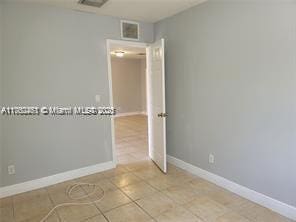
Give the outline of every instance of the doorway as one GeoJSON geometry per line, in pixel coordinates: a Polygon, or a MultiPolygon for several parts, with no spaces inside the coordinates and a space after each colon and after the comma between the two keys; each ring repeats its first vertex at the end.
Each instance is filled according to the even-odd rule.
{"type": "Polygon", "coordinates": [[[164,61],[164,41],[163,39],[153,44],[135,42],[112,40],[107,40],[108,72],[110,95],[110,105],[114,107],[117,111],[116,116],[112,117],[111,121],[113,162],[116,164],[127,164],[150,160],[151,159],[162,171],[166,173],[166,126],[165,94],[164,61]]]}

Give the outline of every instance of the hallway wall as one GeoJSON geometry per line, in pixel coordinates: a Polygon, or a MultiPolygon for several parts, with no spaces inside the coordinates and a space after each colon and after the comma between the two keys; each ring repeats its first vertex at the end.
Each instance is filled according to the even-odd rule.
{"type": "Polygon", "coordinates": [[[112,71],[113,93],[114,106],[119,114],[126,113],[132,113],[137,112],[139,113],[146,112],[146,105],[144,105],[146,102],[146,82],[145,75],[146,77],[145,68],[146,68],[145,63],[146,62],[141,59],[121,58],[111,57],[112,71]]]}

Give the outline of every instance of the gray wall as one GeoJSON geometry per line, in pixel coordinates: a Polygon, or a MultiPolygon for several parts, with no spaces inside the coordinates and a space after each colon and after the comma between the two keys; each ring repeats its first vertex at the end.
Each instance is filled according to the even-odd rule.
{"type": "Polygon", "coordinates": [[[223,0],[214,2],[210,1],[156,24],[155,31],[155,38],[166,37],[166,81],[167,105],[169,116],[167,125],[168,143],[168,154],[231,180],[247,187],[296,207],[296,176],[295,172],[296,166],[296,86],[296,3],[272,3],[265,1],[261,3],[243,1],[239,2],[223,0]],[[210,165],[207,160],[210,153],[215,154],[215,164],[210,165]]]}
{"type": "Polygon", "coordinates": [[[118,113],[141,112],[143,111],[142,108],[142,64],[141,59],[121,58],[112,57],[111,62],[112,66],[112,70],[113,98],[114,106],[117,110],[118,113]]]}
{"type": "MultiPolygon", "coordinates": [[[[106,39],[120,39],[120,20],[115,18],[101,16],[36,4],[24,3],[6,3],[4,7],[3,52],[3,89],[5,106],[21,105],[25,106],[29,105],[44,106],[50,105],[63,106],[74,106],[81,105],[90,106],[109,105],[109,97],[106,48],[106,39]],[[101,104],[94,103],[96,94],[101,95],[101,104]]],[[[1,185],[9,185],[47,176],[91,165],[109,161],[112,159],[111,143],[110,119],[102,117],[77,117],[73,116],[65,117],[39,116],[41,117],[5,117],[3,125],[3,154],[1,164],[4,169],[10,164],[16,164],[16,175],[8,176],[6,170],[4,172],[4,180],[1,185]]],[[[153,24],[141,24],[141,41],[153,42],[153,24]]]]}
{"type": "MultiPolygon", "coordinates": [[[[2,12],[3,6],[1,2],[0,3],[0,108],[1,110],[2,102],[2,91],[3,87],[2,78],[2,66],[2,35],[3,21],[2,12]]],[[[2,141],[3,143],[2,134],[2,117],[0,114],[0,186],[2,185],[2,181],[3,181],[2,177],[3,173],[2,165],[1,163],[3,162],[2,157],[3,157],[2,152],[2,141]]]]}

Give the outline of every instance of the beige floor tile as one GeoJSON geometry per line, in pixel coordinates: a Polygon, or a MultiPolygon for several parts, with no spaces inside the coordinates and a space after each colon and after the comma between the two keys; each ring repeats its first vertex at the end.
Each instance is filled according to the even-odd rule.
{"type": "Polygon", "coordinates": [[[134,163],[143,160],[149,160],[148,151],[148,121],[146,116],[142,115],[136,116],[115,118],[116,144],[118,162],[121,164],[125,164],[134,163]]]}
{"type": "Polygon", "coordinates": [[[194,215],[184,208],[179,206],[177,206],[167,211],[155,218],[157,222],[203,222],[202,220],[198,218],[194,215]]]}
{"type": "Polygon", "coordinates": [[[135,175],[144,180],[148,180],[154,178],[158,176],[162,176],[163,174],[158,168],[155,168],[151,169],[146,169],[132,172],[135,174],[135,175]]]}
{"type": "Polygon", "coordinates": [[[163,174],[163,176],[165,176],[170,182],[170,183],[174,185],[174,186],[183,185],[195,179],[192,177],[188,175],[190,174],[183,174],[167,175],[163,174]]]}
{"type": "Polygon", "coordinates": [[[158,216],[166,211],[171,209],[176,205],[173,201],[163,194],[161,193],[156,193],[152,195],[141,199],[137,201],[136,201],[147,213],[153,217],[154,217],[158,216]]]}
{"type": "Polygon", "coordinates": [[[13,205],[12,197],[6,197],[8,198],[4,198],[0,199],[0,208],[5,207],[12,207],[13,205]]]}
{"type": "Polygon", "coordinates": [[[228,213],[227,213],[219,217],[212,222],[251,222],[251,221],[244,217],[234,212],[230,212],[228,213]]]}
{"type": "Polygon", "coordinates": [[[200,218],[206,221],[212,221],[221,216],[229,211],[229,209],[228,209],[222,205],[212,200],[207,197],[197,197],[192,201],[184,205],[184,207],[199,218],[200,218]]]}
{"type": "Polygon", "coordinates": [[[68,206],[62,207],[57,209],[58,214],[60,217],[62,221],[77,222],[83,221],[87,219],[88,218],[93,217],[97,215],[101,214],[94,204],[90,205],[86,205],[72,206],[68,206]]]}
{"type": "Polygon", "coordinates": [[[96,173],[98,174],[94,174],[79,178],[75,180],[76,182],[83,183],[90,183],[95,184],[99,181],[103,179],[105,178],[103,177],[105,177],[103,173],[96,173]]]}
{"type": "Polygon", "coordinates": [[[125,169],[126,168],[122,166],[118,166],[114,169],[113,169],[103,172],[104,176],[107,178],[115,177],[116,176],[127,173],[128,171],[129,170],[125,169]]]}
{"type": "Polygon", "coordinates": [[[49,197],[46,190],[45,189],[41,189],[39,190],[33,191],[18,195],[13,198],[14,208],[14,213],[15,221],[19,222],[20,221],[28,220],[29,219],[38,217],[40,214],[40,218],[44,214],[48,213],[51,209],[53,206],[49,197]]]}
{"type": "Polygon", "coordinates": [[[48,197],[48,193],[47,193],[46,189],[40,189],[32,191],[23,193],[13,196],[12,201],[13,199],[13,204],[17,204],[19,203],[26,202],[34,200],[34,201],[41,200],[48,197]]]}
{"type": "Polygon", "coordinates": [[[131,184],[131,185],[121,188],[122,191],[132,199],[135,200],[137,200],[144,197],[152,194],[158,192],[158,191],[151,186],[145,182],[141,182],[139,183],[131,184]]]}
{"type": "Polygon", "coordinates": [[[3,222],[10,222],[14,221],[13,214],[13,204],[12,197],[6,197],[8,198],[4,198],[0,199],[0,221],[3,222]]]}
{"type": "MultiPolygon", "coordinates": [[[[92,186],[83,185],[82,187],[84,191],[88,194],[92,194],[94,191],[97,197],[101,197],[103,193],[104,193],[108,192],[113,191],[120,189],[112,183],[107,179],[103,179],[103,180],[98,181],[95,186],[96,187],[92,186]],[[94,190],[95,188],[95,192],[94,190]]],[[[92,196],[94,195],[90,195],[92,196]]]]}
{"type": "Polygon", "coordinates": [[[164,175],[162,176],[153,177],[152,179],[148,179],[147,182],[156,189],[160,191],[167,189],[170,187],[175,186],[176,184],[176,183],[166,176],[164,175]]]}
{"type": "Polygon", "coordinates": [[[293,221],[289,219],[284,217],[266,208],[261,206],[254,203],[249,202],[248,204],[243,205],[238,209],[235,211],[239,214],[249,219],[250,221],[255,222],[291,222],[293,221]]]}
{"type": "Polygon", "coordinates": [[[181,169],[172,164],[168,163],[167,166],[168,175],[169,174],[175,174],[182,171],[181,169]]]}
{"type": "Polygon", "coordinates": [[[109,179],[110,181],[118,187],[120,187],[120,188],[131,184],[136,183],[141,181],[142,180],[133,174],[131,173],[125,173],[127,174],[123,174],[109,179]]]}
{"type": "Polygon", "coordinates": [[[93,217],[86,220],[85,222],[108,222],[103,215],[100,215],[93,217]]]}
{"type": "MultiPolygon", "coordinates": [[[[75,222],[82,221],[90,217],[96,216],[96,215],[100,214],[100,212],[96,207],[94,204],[86,204],[88,205],[83,205],[65,206],[61,207],[56,210],[59,216],[62,220],[63,221],[68,221],[75,222]]],[[[63,183],[58,185],[52,186],[47,188],[49,195],[55,206],[59,204],[72,203],[88,203],[98,198],[95,195],[91,196],[95,198],[87,198],[76,200],[71,199],[68,195],[67,192],[71,186],[75,183],[75,181],[71,181],[68,183],[63,183]]],[[[85,196],[86,194],[85,190],[80,186],[79,186],[72,191],[71,195],[73,198],[77,198],[85,196]]]]}
{"type": "Polygon", "coordinates": [[[18,204],[14,206],[14,217],[16,222],[25,221],[29,219],[38,217],[40,219],[50,211],[53,206],[49,201],[45,201],[39,202],[31,201],[27,203],[18,204]]]}
{"type": "MultiPolygon", "coordinates": [[[[104,190],[97,186],[82,186],[82,187],[85,192],[85,194],[86,198],[81,199],[77,200],[82,203],[84,203],[90,200],[91,201],[95,204],[95,203],[100,201],[103,197],[105,195],[105,191],[104,190]]],[[[75,200],[74,201],[75,203],[75,200]]]]}
{"type": "MultiPolygon", "coordinates": [[[[33,218],[28,219],[20,221],[23,222],[39,222],[48,214],[41,214],[39,215],[38,215],[33,218]]],[[[56,213],[54,213],[50,215],[46,220],[46,222],[60,222],[60,219],[56,213]]]]}
{"type": "Polygon", "coordinates": [[[68,188],[78,182],[74,180],[69,180],[71,181],[67,181],[62,183],[60,183],[44,188],[46,189],[48,193],[52,193],[64,191],[66,192],[68,188]]]}
{"type": "Polygon", "coordinates": [[[125,154],[121,155],[118,155],[117,157],[118,163],[123,164],[127,164],[131,162],[136,162],[137,160],[138,159],[134,157],[129,154],[125,154]]]}
{"type": "Polygon", "coordinates": [[[120,206],[131,202],[131,198],[130,200],[124,193],[119,190],[114,191],[106,192],[104,197],[100,202],[96,203],[96,204],[103,213],[112,209],[120,206]]]}
{"type": "Polygon", "coordinates": [[[135,204],[134,203],[130,203],[130,204],[122,206],[106,213],[106,216],[110,222],[147,222],[151,220],[151,218],[140,208],[135,204]]]}
{"type": "Polygon", "coordinates": [[[126,147],[117,145],[116,148],[116,152],[117,156],[120,156],[130,154],[136,151],[133,150],[135,149],[131,147],[126,147]]]}
{"type": "Polygon", "coordinates": [[[148,152],[142,151],[142,152],[140,151],[136,151],[138,152],[133,152],[129,154],[134,158],[138,160],[148,160],[150,159],[148,155],[148,152]]]}
{"type": "MultiPolygon", "coordinates": [[[[70,198],[67,194],[65,189],[55,189],[54,193],[53,191],[49,192],[50,197],[54,203],[55,205],[62,204],[72,203],[75,204],[79,203],[84,205],[64,206],[57,209],[58,214],[62,220],[63,221],[69,221],[73,222],[78,221],[82,221],[90,217],[100,214],[100,212],[95,205],[96,204],[85,204],[100,199],[95,195],[91,195],[90,197],[92,198],[85,198],[77,200],[74,200],[70,198]]],[[[73,190],[72,197],[76,198],[81,197],[86,195],[86,193],[83,189],[82,187],[78,187],[77,189],[73,190]]]]}
{"type": "Polygon", "coordinates": [[[1,207],[0,210],[0,221],[3,222],[10,222],[14,221],[13,213],[13,209],[12,206],[4,206],[6,207],[1,207]]]}
{"type": "MultiPolygon", "coordinates": [[[[68,195],[67,191],[69,187],[69,183],[66,187],[66,184],[62,184],[59,186],[52,186],[47,188],[50,199],[52,200],[55,205],[61,204],[64,203],[71,203],[76,201],[72,199],[68,196],[68,195]]],[[[76,188],[71,192],[71,196],[74,198],[77,198],[85,196],[86,193],[85,192],[81,186],[80,186],[76,188]]]]}
{"type": "Polygon", "coordinates": [[[248,203],[249,201],[237,195],[226,190],[222,190],[222,189],[217,191],[211,192],[208,195],[208,197],[217,202],[231,209],[235,209],[244,204],[248,203]]]}
{"type": "Polygon", "coordinates": [[[196,192],[201,195],[208,195],[208,194],[213,192],[222,190],[222,188],[217,186],[214,184],[199,178],[192,181],[190,181],[188,185],[196,191],[194,192],[196,192]]]}
{"type": "Polygon", "coordinates": [[[172,168],[168,169],[167,175],[170,176],[174,177],[177,176],[182,178],[184,182],[187,182],[198,179],[198,177],[186,171],[179,168],[173,167],[175,168],[170,167],[172,168]]]}
{"type": "Polygon", "coordinates": [[[171,199],[177,203],[182,205],[183,204],[187,203],[193,200],[197,195],[193,189],[185,184],[186,185],[178,186],[174,186],[167,189],[163,191],[162,192],[168,196],[171,199]]]}
{"type": "Polygon", "coordinates": [[[138,160],[140,161],[133,162],[126,165],[125,164],[125,168],[129,171],[132,172],[143,170],[151,170],[156,169],[160,170],[159,169],[151,160],[138,160]]]}
{"type": "Polygon", "coordinates": [[[97,182],[97,185],[106,192],[113,191],[118,189],[118,187],[113,184],[110,180],[106,179],[102,180],[101,180],[97,182]]]}

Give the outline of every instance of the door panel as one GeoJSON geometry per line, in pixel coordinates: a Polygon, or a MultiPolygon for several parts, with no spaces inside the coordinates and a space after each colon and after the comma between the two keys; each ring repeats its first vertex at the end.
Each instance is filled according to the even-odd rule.
{"type": "Polygon", "coordinates": [[[152,160],[156,163],[163,172],[167,173],[166,148],[166,118],[164,114],[166,113],[165,100],[165,70],[164,47],[164,39],[161,39],[150,46],[148,50],[149,62],[148,69],[148,83],[149,91],[148,100],[149,106],[148,115],[149,119],[148,123],[149,131],[149,138],[150,156],[152,160]]]}

